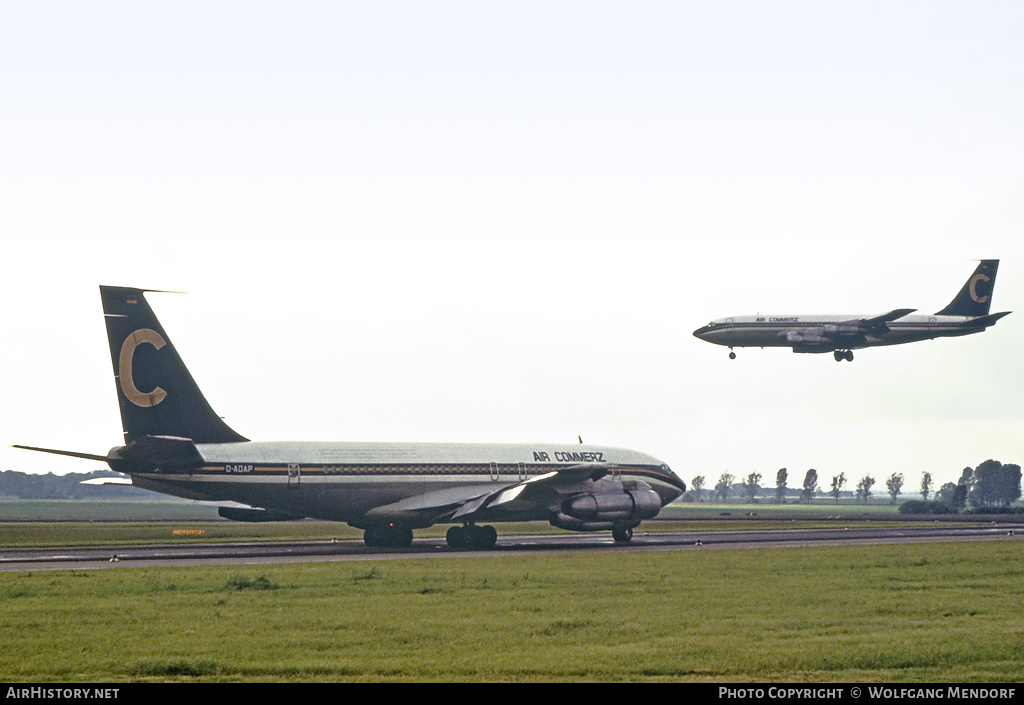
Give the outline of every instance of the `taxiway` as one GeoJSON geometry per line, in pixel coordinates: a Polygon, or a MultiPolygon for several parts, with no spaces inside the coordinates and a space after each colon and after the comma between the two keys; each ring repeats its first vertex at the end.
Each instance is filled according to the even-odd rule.
{"type": "Polygon", "coordinates": [[[1024,537],[1024,524],[1008,523],[973,527],[851,528],[788,530],[662,532],[636,535],[630,544],[616,544],[608,534],[502,536],[494,549],[483,551],[462,551],[450,549],[442,538],[416,539],[411,547],[398,549],[372,548],[357,540],[282,542],[184,543],[179,544],[42,548],[10,548],[0,550],[0,571],[105,569],[130,567],[267,564],[296,562],[413,559],[444,557],[504,556],[558,552],[591,553],[653,551],[683,551],[866,544],[1000,540],[1018,540],[1024,537]]]}

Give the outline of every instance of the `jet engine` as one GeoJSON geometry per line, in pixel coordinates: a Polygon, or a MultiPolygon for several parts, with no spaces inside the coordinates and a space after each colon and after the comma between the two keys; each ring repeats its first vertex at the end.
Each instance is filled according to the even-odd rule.
{"type": "Polygon", "coordinates": [[[779,337],[784,339],[788,344],[807,345],[824,345],[829,343],[828,339],[823,335],[820,329],[812,333],[807,332],[793,331],[785,333],[780,333],[779,337]]]}
{"type": "Polygon", "coordinates": [[[860,335],[862,332],[859,326],[855,325],[833,324],[826,324],[823,328],[824,335],[830,337],[835,336],[839,337],[860,335]]]}
{"type": "Polygon", "coordinates": [[[647,519],[656,516],[661,508],[660,496],[650,488],[637,488],[615,492],[607,492],[580,494],[565,500],[562,505],[562,512],[570,517],[586,522],[626,521],[647,519]]]}

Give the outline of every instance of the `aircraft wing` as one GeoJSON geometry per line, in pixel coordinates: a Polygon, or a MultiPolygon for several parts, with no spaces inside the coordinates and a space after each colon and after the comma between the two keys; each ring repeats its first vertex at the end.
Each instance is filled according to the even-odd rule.
{"type": "Polygon", "coordinates": [[[472,521],[485,514],[489,517],[499,514],[523,514],[524,520],[534,514],[547,514],[551,507],[558,504],[562,494],[581,491],[585,483],[600,479],[614,467],[604,463],[583,463],[529,478],[513,485],[496,489],[491,484],[441,490],[407,498],[395,503],[374,508],[365,514],[368,519],[421,523],[425,525],[442,521],[472,521]]]}
{"type": "Polygon", "coordinates": [[[855,319],[844,323],[840,325],[855,325],[867,332],[884,331],[888,329],[888,323],[905,316],[915,311],[917,309],[896,309],[870,318],[855,319]]]}

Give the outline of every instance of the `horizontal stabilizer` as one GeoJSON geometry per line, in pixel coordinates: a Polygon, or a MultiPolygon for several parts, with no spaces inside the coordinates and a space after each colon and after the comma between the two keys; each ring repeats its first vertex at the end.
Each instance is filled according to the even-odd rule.
{"type": "Polygon", "coordinates": [[[14,445],[11,447],[22,449],[53,454],[105,462],[108,460],[108,456],[103,456],[73,451],[68,451],[27,446],[23,445],[14,445]]]}
{"type": "Polygon", "coordinates": [[[968,327],[986,328],[994,324],[1002,318],[1011,313],[1010,311],[1006,311],[988,315],[966,321],[961,326],[968,327]]]}
{"type": "Polygon", "coordinates": [[[107,486],[111,485],[124,486],[133,486],[131,478],[113,477],[101,477],[93,478],[79,482],[78,484],[96,486],[107,486]]]}

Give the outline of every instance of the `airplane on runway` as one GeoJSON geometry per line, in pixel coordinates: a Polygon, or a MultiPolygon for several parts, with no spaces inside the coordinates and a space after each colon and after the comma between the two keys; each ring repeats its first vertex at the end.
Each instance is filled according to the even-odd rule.
{"type": "Polygon", "coordinates": [[[694,331],[693,335],[705,341],[730,347],[729,358],[735,359],[734,347],[790,347],[794,353],[833,353],[836,361],[853,361],[853,350],[874,346],[893,345],[943,337],[956,337],[981,332],[1011,312],[989,313],[999,260],[983,260],[954,299],[943,309],[932,315],[910,315],[917,309],[897,309],[873,316],[829,315],[772,315],[738,316],[716,320],[694,331]]]}
{"type": "Polygon", "coordinates": [[[577,531],[610,531],[617,542],[630,541],[633,529],[685,491],[685,484],[665,463],[641,452],[615,448],[569,444],[498,445],[466,444],[314,442],[254,442],[235,432],[214,412],[180,358],[144,296],[146,289],[100,286],[125,442],[102,455],[18,445],[14,447],[105,462],[115,471],[127,473],[135,486],[189,499],[239,502],[247,507],[221,506],[222,517],[243,521],[268,521],[313,518],[346,522],[363,530],[367,546],[408,546],[413,539],[413,529],[448,523],[447,542],[453,548],[490,548],[496,543],[497,530],[480,522],[545,520],[559,528],[577,531]]]}

